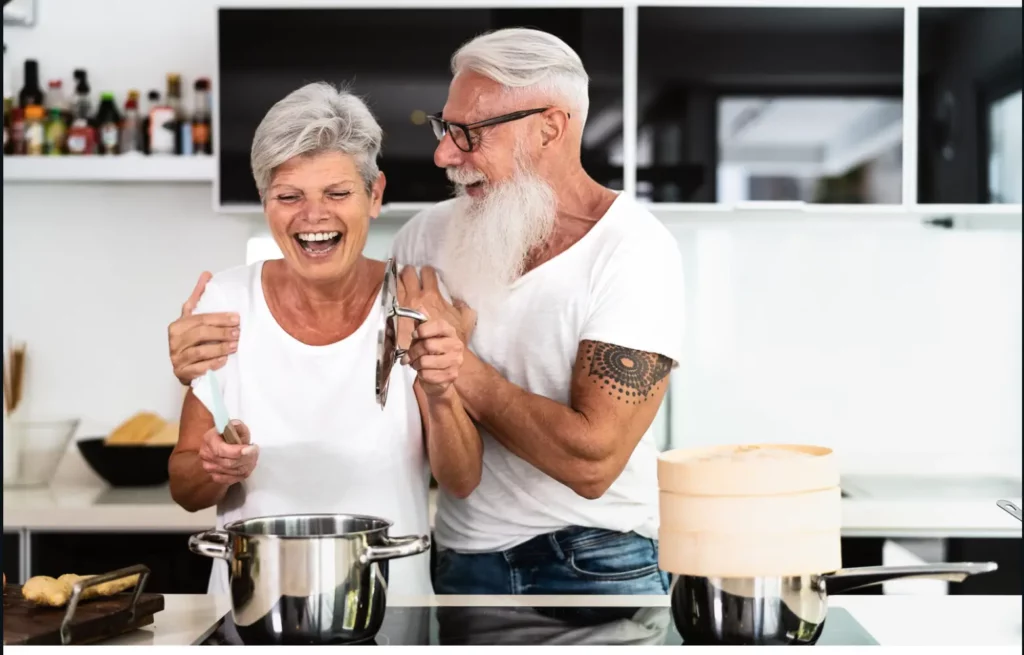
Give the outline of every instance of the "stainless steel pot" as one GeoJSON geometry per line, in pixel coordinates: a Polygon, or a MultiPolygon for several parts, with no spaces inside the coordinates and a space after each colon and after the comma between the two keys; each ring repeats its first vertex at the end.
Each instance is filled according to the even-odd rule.
{"type": "Polygon", "coordinates": [[[314,644],[358,642],[371,639],[380,629],[386,607],[389,560],[424,553],[429,547],[429,536],[389,537],[388,532],[393,524],[386,519],[356,515],[311,514],[261,517],[230,523],[224,529],[199,533],[189,538],[189,550],[200,555],[228,561],[233,619],[241,639],[248,644],[314,644]]]}
{"type": "Polygon", "coordinates": [[[818,640],[824,626],[828,609],[828,594],[836,594],[897,579],[933,579],[961,582],[970,575],[995,571],[998,565],[990,563],[954,563],[915,566],[850,568],[822,574],[784,577],[732,578],[714,578],[691,576],[680,576],[674,579],[670,593],[673,619],[685,645],[811,645],[818,640]]]}

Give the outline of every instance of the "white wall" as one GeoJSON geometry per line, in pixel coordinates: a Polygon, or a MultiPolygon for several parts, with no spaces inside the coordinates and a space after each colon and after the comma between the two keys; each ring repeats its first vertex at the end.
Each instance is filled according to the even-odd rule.
{"type": "MultiPolygon", "coordinates": [[[[810,441],[835,445],[845,452],[924,453],[976,452],[1006,458],[1021,468],[1021,233],[949,232],[899,228],[709,226],[675,230],[686,258],[690,324],[686,332],[688,358],[673,384],[672,426],[675,445],[764,440],[810,441]]],[[[217,270],[245,262],[247,239],[259,221],[212,213],[209,185],[19,185],[4,183],[4,333],[28,341],[30,363],[25,406],[35,416],[77,416],[87,419],[81,434],[101,434],[132,413],[147,408],[173,416],[180,396],[166,354],[166,330],[202,269],[217,270]]],[[[180,72],[187,81],[213,73],[214,33],[212,3],[201,0],[40,0],[36,27],[3,29],[18,91],[23,59],[38,57],[43,80],[60,75],[68,85],[73,68],[88,68],[94,91],[163,88],[165,72],[180,72]]],[[[368,250],[379,253],[392,228],[376,232],[368,250]]]]}
{"type": "Polygon", "coordinates": [[[795,227],[783,224],[716,227],[710,223],[702,227],[674,228],[686,261],[689,322],[686,335],[688,360],[673,380],[672,438],[676,445],[779,441],[831,445],[848,454],[994,456],[1005,461],[1010,472],[1021,470],[1021,235],[1019,231],[948,231],[908,224],[873,228],[853,223],[795,227]]]}

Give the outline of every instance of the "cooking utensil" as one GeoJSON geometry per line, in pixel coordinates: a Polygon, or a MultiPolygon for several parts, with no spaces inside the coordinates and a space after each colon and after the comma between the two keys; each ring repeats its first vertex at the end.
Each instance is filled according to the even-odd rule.
{"type": "Polygon", "coordinates": [[[5,408],[8,414],[13,414],[20,404],[23,396],[26,352],[26,345],[22,342],[16,344],[10,339],[4,356],[3,369],[3,377],[5,397],[5,408]]]}
{"type": "Polygon", "coordinates": [[[967,576],[995,571],[998,567],[994,562],[981,563],[956,563],[909,566],[847,568],[824,574],[743,578],[713,578],[681,575],[674,580],[670,592],[673,620],[686,645],[811,645],[820,637],[828,610],[828,594],[836,594],[897,579],[936,579],[961,583],[967,576]]]}
{"type": "Polygon", "coordinates": [[[1007,500],[998,500],[997,505],[1013,516],[1019,521],[1022,521],[1022,510],[1012,502],[1007,500]]]}
{"type": "Polygon", "coordinates": [[[153,615],[164,609],[164,596],[143,592],[150,570],[144,565],[136,565],[80,581],[74,585],[71,598],[64,610],[39,607],[34,603],[23,598],[21,585],[7,585],[3,591],[3,629],[4,645],[66,645],[95,643],[153,623],[153,615]],[[82,594],[87,588],[140,573],[139,582],[132,591],[112,596],[81,600],[82,594]]]}
{"type": "Polygon", "coordinates": [[[255,644],[322,644],[330,642],[359,642],[372,638],[380,628],[386,607],[389,560],[423,553],[429,548],[430,538],[425,535],[394,537],[388,535],[392,522],[378,517],[341,514],[312,514],[261,517],[229,523],[221,530],[209,531],[190,536],[189,549],[196,554],[228,561],[232,607],[232,617],[242,641],[255,644]]]}
{"type": "Polygon", "coordinates": [[[419,324],[427,320],[426,316],[420,312],[399,306],[397,294],[397,271],[395,262],[393,258],[387,260],[382,291],[383,322],[378,334],[378,340],[376,370],[376,398],[383,410],[386,403],[390,373],[395,364],[407,351],[397,346],[398,322],[399,317],[413,319],[419,324]]]}
{"type": "Polygon", "coordinates": [[[230,422],[229,417],[220,387],[213,370],[208,370],[204,376],[209,387],[213,407],[212,410],[217,431],[222,435],[227,443],[236,445],[241,444],[241,440],[230,422]]]}

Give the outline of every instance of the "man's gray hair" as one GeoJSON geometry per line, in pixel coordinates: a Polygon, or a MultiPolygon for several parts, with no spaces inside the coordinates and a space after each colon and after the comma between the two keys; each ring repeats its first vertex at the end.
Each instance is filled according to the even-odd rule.
{"type": "Polygon", "coordinates": [[[524,28],[508,28],[483,34],[464,44],[452,57],[451,68],[454,76],[466,71],[473,71],[497,82],[513,93],[538,93],[561,101],[585,123],[589,105],[588,87],[589,79],[578,54],[558,37],[542,31],[524,28]]]}
{"type": "Polygon", "coordinates": [[[365,103],[355,95],[324,82],[310,83],[292,92],[272,106],[256,129],[251,150],[251,169],[261,197],[270,185],[274,170],[294,157],[329,152],[340,152],[352,157],[368,190],[380,175],[377,160],[381,149],[382,129],[365,103]]]}

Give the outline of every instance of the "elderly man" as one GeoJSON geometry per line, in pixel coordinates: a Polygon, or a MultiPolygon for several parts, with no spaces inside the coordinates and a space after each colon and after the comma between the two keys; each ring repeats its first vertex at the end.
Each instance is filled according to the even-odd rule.
{"type": "Polygon", "coordinates": [[[681,357],[683,320],[682,262],[675,240],[661,222],[627,196],[602,187],[581,166],[581,140],[588,109],[588,77],[577,54],[558,38],[536,30],[508,29],[483,35],[464,45],[452,58],[453,77],[444,111],[430,119],[439,142],[433,158],[456,186],[457,196],[414,217],[397,235],[392,252],[402,264],[435,267],[454,297],[478,311],[476,327],[435,293],[425,311],[460,327],[469,345],[456,387],[466,409],[480,427],[484,444],[482,481],[464,500],[441,494],[435,531],[439,550],[434,582],[436,593],[666,593],[668,577],[657,568],[657,520],[656,449],[649,429],[665,394],[670,370],[681,357]]]}
{"type": "MultiPolygon", "coordinates": [[[[453,324],[468,348],[455,386],[464,407],[480,428],[484,448],[480,483],[466,498],[440,493],[435,530],[438,553],[433,586],[438,594],[550,594],[569,593],[662,594],[668,592],[668,576],[658,568],[656,450],[650,428],[682,350],[683,288],[681,255],[671,234],[655,217],[629,197],[600,186],[581,166],[581,140],[588,109],[588,77],[578,55],[557,37],[536,30],[508,29],[485,34],[465,44],[452,58],[453,77],[444,111],[430,119],[439,143],[433,158],[456,186],[456,196],[415,216],[397,235],[392,252],[399,263],[420,268],[427,314],[453,324]],[[435,269],[455,300],[452,305],[437,290],[435,269]]],[[[174,356],[176,372],[206,370],[196,357],[174,356]]],[[[416,281],[414,270],[403,270],[406,286],[416,281]]],[[[407,357],[430,356],[415,345],[407,357]]]]}

